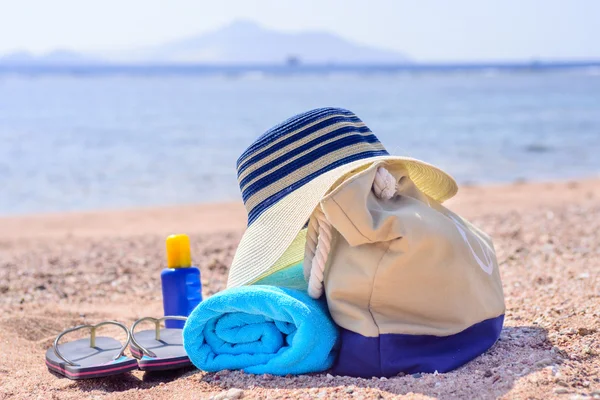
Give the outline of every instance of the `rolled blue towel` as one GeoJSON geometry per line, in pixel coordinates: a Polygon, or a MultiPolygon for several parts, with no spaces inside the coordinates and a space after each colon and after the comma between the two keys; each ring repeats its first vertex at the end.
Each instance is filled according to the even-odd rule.
{"type": "Polygon", "coordinates": [[[329,314],[325,300],[313,300],[303,291],[264,285],[256,285],[227,289],[201,302],[188,317],[183,330],[183,339],[184,347],[192,363],[201,370],[212,372],[228,369],[233,370],[241,369],[245,372],[255,374],[266,373],[276,375],[299,374],[323,371],[331,367],[336,355],[338,329],[329,314]]]}

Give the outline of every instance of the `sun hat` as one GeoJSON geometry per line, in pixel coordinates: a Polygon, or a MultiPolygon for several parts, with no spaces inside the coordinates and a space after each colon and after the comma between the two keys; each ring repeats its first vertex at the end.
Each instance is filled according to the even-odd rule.
{"type": "Polygon", "coordinates": [[[307,222],[320,201],[336,183],[376,162],[402,166],[419,190],[440,203],[454,196],[458,189],[454,179],[439,168],[414,158],[390,155],[370,129],[352,112],[344,109],[328,107],[311,110],[292,117],[267,131],[246,149],[237,161],[238,181],[248,216],[247,228],[237,248],[229,273],[227,287],[233,287],[255,283],[264,277],[303,261],[307,222]]]}

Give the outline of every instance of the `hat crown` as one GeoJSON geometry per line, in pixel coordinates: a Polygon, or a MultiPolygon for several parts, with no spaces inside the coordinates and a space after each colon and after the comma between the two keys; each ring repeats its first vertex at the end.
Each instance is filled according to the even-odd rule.
{"type": "Polygon", "coordinates": [[[389,154],[370,129],[353,112],[343,109],[330,107],[312,110],[295,116],[266,131],[240,156],[237,163],[238,179],[244,203],[248,212],[248,226],[252,223],[257,217],[282,198],[324,173],[340,166],[357,160],[389,154]]]}

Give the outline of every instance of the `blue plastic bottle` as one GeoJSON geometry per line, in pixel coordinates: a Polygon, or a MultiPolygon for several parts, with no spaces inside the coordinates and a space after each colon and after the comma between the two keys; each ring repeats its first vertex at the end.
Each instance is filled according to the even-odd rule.
{"type": "MultiPolygon", "coordinates": [[[[191,256],[189,236],[180,234],[169,236],[166,241],[167,255],[167,262],[168,268],[164,269],[161,274],[164,314],[166,316],[188,316],[197,305],[202,301],[201,288],[200,273],[199,269],[191,265],[191,256]]],[[[168,320],[165,323],[167,328],[175,328],[182,329],[184,325],[184,321],[168,320]]]]}

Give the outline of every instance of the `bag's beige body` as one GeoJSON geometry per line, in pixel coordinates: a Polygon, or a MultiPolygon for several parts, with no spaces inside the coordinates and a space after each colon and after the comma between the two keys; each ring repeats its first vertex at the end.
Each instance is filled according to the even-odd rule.
{"type": "Polygon", "coordinates": [[[330,251],[324,277],[325,292],[331,314],[336,323],[345,329],[365,337],[375,337],[388,334],[448,336],[457,334],[483,321],[503,316],[505,308],[502,286],[493,244],[489,236],[419,191],[401,168],[386,167],[398,180],[398,192],[392,199],[384,200],[374,195],[372,188],[378,166],[382,165],[378,163],[344,181],[321,201],[322,210],[334,229],[330,251]]]}

